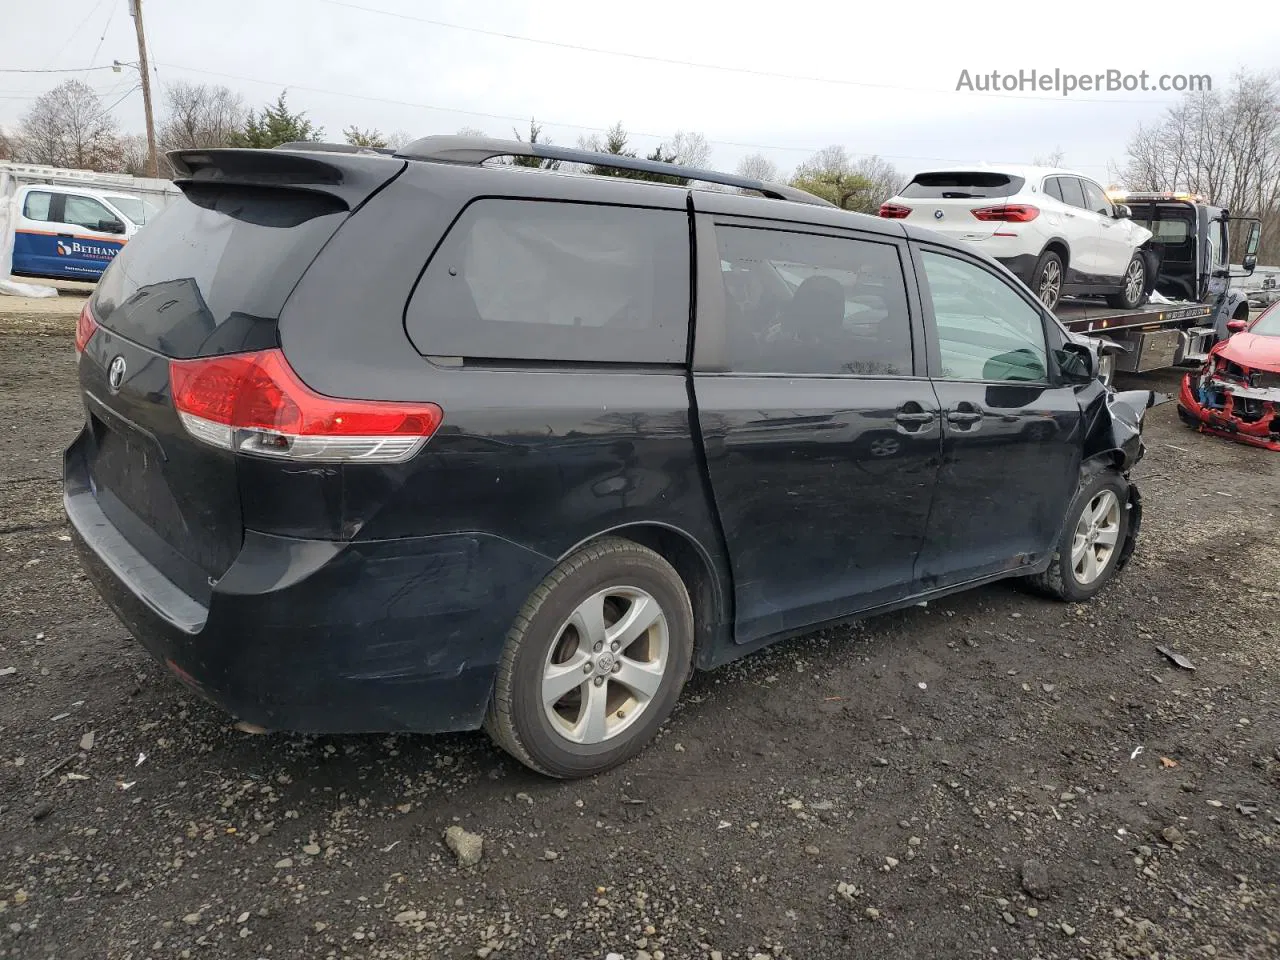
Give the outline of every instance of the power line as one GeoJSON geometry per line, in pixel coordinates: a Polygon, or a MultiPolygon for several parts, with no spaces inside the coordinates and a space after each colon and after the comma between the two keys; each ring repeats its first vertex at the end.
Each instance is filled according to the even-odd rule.
{"type": "Polygon", "coordinates": [[[109,14],[98,43],[92,56],[89,62],[89,69],[93,68],[92,66],[101,48],[114,16],[116,6],[114,3],[109,10],[109,14]]]}
{"type": "Polygon", "coordinates": [[[49,61],[50,64],[55,63],[79,33],[82,28],[87,24],[98,11],[106,0],[98,0],[90,14],[81,20],[76,26],[71,33],[59,48],[57,52],[49,61]]]}
{"type": "Polygon", "coordinates": [[[97,70],[112,69],[112,65],[104,65],[102,66],[92,66],[84,68],[42,68],[38,69],[24,68],[0,68],[0,73],[14,73],[35,74],[58,73],[76,73],[85,72],[89,70],[97,70]]]}
{"type": "MultiPolygon", "coordinates": [[[[658,56],[544,39],[513,33],[463,25],[435,19],[365,6],[343,0],[317,0],[330,5],[437,27],[556,48],[676,66],[776,79],[928,94],[957,93],[962,91],[920,87],[771,71],[658,56]]],[[[1098,98],[1047,96],[968,91],[963,95],[995,98],[1054,102],[1123,103],[1174,103],[1179,101],[1129,98],[1098,98]]]]}
{"type": "MultiPolygon", "coordinates": [[[[280,89],[300,90],[363,101],[430,110],[465,116],[527,124],[529,117],[490,113],[355,93],[275,80],[270,80],[173,64],[165,63],[167,69],[259,84],[280,89]]],[[[787,146],[711,139],[706,142],[714,145],[748,149],[813,154],[822,148],[803,146],[787,146]]],[[[942,157],[863,152],[852,152],[851,156],[860,157],[880,156],[886,159],[948,163],[964,163],[972,161],[942,157]]],[[[542,119],[543,125],[606,134],[609,128],[542,119]]],[[[631,130],[630,135],[661,141],[668,139],[667,135],[631,130]]]]}

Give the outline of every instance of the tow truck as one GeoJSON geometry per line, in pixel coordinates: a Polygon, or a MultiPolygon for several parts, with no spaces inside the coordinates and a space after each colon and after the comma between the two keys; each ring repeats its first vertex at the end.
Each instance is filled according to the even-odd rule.
{"type": "Polygon", "coordinates": [[[1143,372],[1203,362],[1212,346],[1229,335],[1227,325],[1231,320],[1249,318],[1249,302],[1240,290],[1229,287],[1232,277],[1251,276],[1256,265],[1261,224],[1257,218],[1232,216],[1228,209],[1210,204],[1201,196],[1183,192],[1139,192],[1111,191],[1111,200],[1128,206],[1131,219],[1151,230],[1153,235],[1146,248],[1153,282],[1148,304],[1132,310],[1113,309],[1081,299],[1062,299],[1055,313],[1070,331],[1102,342],[1101,377],[1109,386],[1116,372],[1143,372]],[[1231,223],[1248,224],[1241,274],[1232,274],[1230,267],[1231,223]]]}

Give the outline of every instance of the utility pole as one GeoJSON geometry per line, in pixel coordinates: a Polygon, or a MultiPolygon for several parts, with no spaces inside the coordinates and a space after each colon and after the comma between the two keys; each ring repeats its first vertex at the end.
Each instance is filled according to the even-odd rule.
{"type": "Polygon", "coordinates": [[[149,174],[154,178],[159,176],[149,72],[142,12],[142,0],[129,0],[129,11],[135,22],[139,59],[139,68],[143,96],[149,156],[149,174]]]}

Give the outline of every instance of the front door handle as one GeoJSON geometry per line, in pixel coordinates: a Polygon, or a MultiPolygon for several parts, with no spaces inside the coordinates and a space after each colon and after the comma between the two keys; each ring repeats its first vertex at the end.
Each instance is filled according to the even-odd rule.
{"type": "Polygon", "coordinates": [[[934,413],[928,412],[901,412],[896,415],[897,422],[907,425],[922,425],[930,423],[937,418],[934,413]]]}
{"type": "Polygon", "coordinates": [[[949,423],[955,425],[958,430],[971,431],[979,429],[984,416],[982,408],[976,404],[968,401],[960,401],[955,408],[946,412],[946,418],[949,423]]]}

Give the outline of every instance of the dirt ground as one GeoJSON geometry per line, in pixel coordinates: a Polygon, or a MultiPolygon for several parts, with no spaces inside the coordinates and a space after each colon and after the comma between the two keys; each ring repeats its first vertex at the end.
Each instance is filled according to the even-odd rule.
{"type": "MultiPolygon", "coordinates": [[[[1150,411],[1147,458],[1137,469],[1148,513],[1132,566],[1092,605],[1069,606],[1033,598],[1002,585],[786,643],[692,682],[662,736],[632,764],[586,783],[553,783],[528,774],[478,735],[316,738],[244,735],[154,665],[92,592],[72,555],[60,506],[60,453],[83,419],[74,387],[70,323],[10,321],[0,331],[0,958],[600,958],[947,958],[1280,957],[1280,456],[1195,434],[1177,422],[1172,402],[1150,411]],[[454,823],[484,837],[480,866],[461,868],[441,836],[454,823]],[[1155,650],[1160,643],[1192,659],[1195,672],[1180,669],[1155,650]]],[[[1172,392],[1171,374],[1135,380],[1172,392]]]]}

